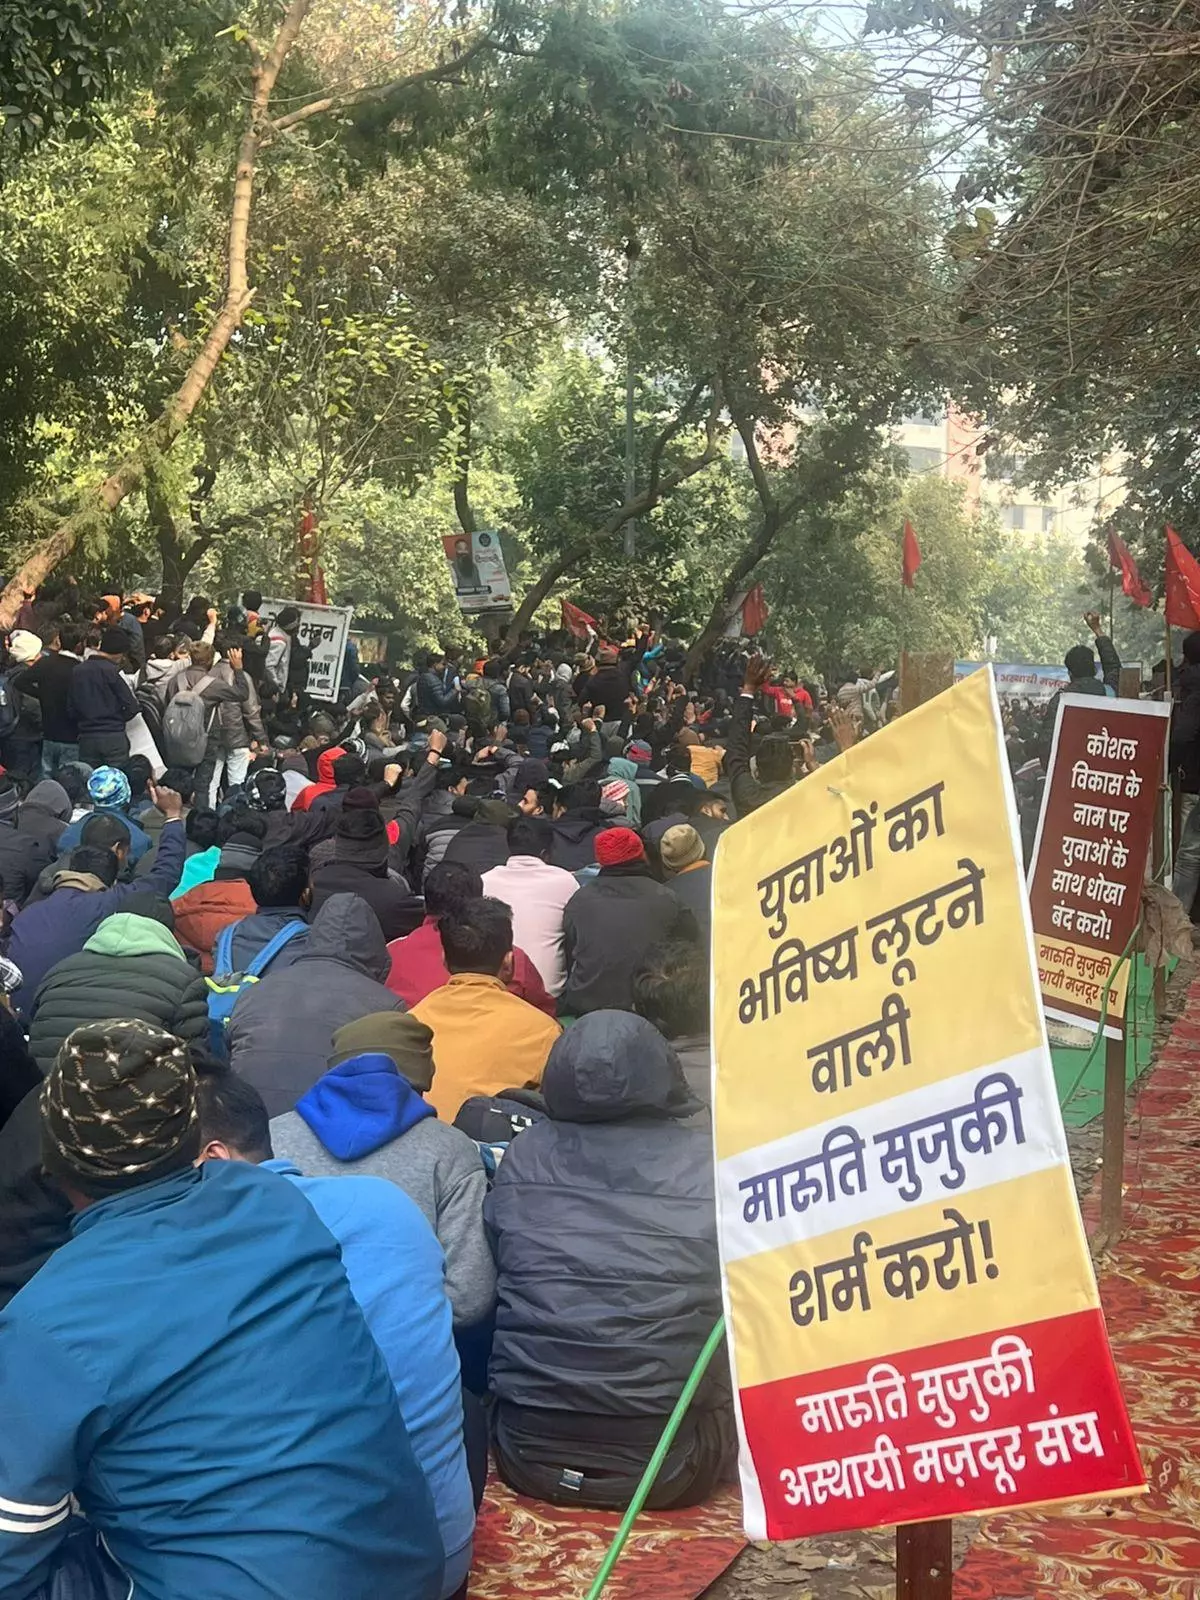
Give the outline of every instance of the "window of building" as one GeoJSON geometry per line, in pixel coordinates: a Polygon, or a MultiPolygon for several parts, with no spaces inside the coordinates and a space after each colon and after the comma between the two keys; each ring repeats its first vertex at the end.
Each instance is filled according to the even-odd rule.
{"type": "Polygon", "coordinates": [[[1054,506],[1043,506],[1042,511],[1042,532],[1046,534],[1055,532],[1057,528],[1058,513],[1054,506]]]}
{"type": "Polygon", "coordinates": [[[1001,518],[1002,524],[1007,528],[1017,532],[1025,529],[1025,506],[1013,504],[1002,507],[1001,518]]]}
{"type": "Polygon", "coordinates": [[[935,448],[909,446],[906,451],[910,473],[922,473],[932,471],[941,467],[944,458],[943,452],[935,448]]]}
{"type": "Polygon", "coordinates": [[[988,479],[1000,482],[1013,482],[1026,464],[1023,455],[1006,452],[988,452],[985,458],[985,468],[988,479]]]}

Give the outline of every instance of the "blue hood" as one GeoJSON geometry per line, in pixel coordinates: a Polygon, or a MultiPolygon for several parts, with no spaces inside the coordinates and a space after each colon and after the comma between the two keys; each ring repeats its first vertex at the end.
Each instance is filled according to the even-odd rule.
{"type": "Polygon", "coordinates": [[[437,1113],[399,1072],[390,1056],[376,1051],[352,1057],[329,1070],[298,1102],[295,1110],[333,1157],[341,1161],[359,1160],[399,1137],[418,1122],[437,1113]]]}

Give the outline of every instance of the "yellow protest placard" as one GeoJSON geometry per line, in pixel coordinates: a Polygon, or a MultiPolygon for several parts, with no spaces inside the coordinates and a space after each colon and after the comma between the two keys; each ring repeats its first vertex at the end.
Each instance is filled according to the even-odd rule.
{"type": "Polygon", "coordinates": [[[994,1506],[1137,1488],[1142,1476],[1108,1347],[1073,1187],[1044,1028],[1007,765],[991,672],[978,672],[739,823],[721,840],[714,880],[714,1102],[719,1226],[740,1428],[747,1532],[757,1539],[942,1516],[994,1506]]]}

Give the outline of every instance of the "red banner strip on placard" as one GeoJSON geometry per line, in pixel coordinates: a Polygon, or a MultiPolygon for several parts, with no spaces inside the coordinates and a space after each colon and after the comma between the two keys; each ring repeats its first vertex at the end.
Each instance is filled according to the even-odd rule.
{"type": "Polygon", "coordinates": [[[912,1350],[892,1357],[742,1389],[740,1396],[745,1432],[764,1496],[768,1539],[804,1537],[818,1522],[822,1532],[957,1516],[1002,1507],[1010,1499],[1028,1503],[1137,1489],[1142,1479],[1099,1309],[912,1350]]]}

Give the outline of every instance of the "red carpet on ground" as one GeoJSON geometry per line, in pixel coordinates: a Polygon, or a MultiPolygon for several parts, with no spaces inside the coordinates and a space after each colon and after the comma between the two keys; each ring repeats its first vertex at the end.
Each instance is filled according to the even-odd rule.
{"type": "Polygon", "coordinates": [[[1115,1355],[1150,1488],[1145,1496],[994,1516],[986,1520],[954,1582],[954,1600],[1095,1600],[1106,1595],[1129,1600],[1200,1600],[1200,983],[1190,988],[1185,1009],[1131,1114],[1125,1171],[1125,1232],[1099,1285],[1115,1355]]]}
{"type": "MultiPolygon", "coordinates": [[[[477,1525],[474,1561],[469,1590],[471,1600],[583,1600],[620,1523],[619,1515],[548,1506],[516,1496],[495,1478],[489,1484],[477,1525]]],[[[724,1572],[746,1544],[742,1531],[740,1495],[731,1485],[703,1505],[682,1511],[642,1515],[636,1523],[626,1549],[604,1591],[605,1600],[694,1600],[724,1572]]]]}

